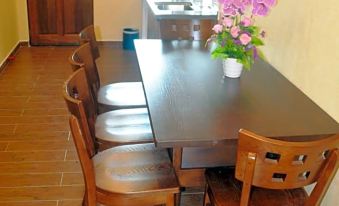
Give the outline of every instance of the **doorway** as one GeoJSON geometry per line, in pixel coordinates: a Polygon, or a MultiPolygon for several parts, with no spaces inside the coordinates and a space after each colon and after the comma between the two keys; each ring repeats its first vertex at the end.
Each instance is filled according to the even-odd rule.
{"type": "Polygon", "coordinates": [[[79,41],[78,38],[78,33],[86,26],[93,24],[93,0],[27,0],[29,25],[30,43],[32,45],[77,45],[79,41]]]}

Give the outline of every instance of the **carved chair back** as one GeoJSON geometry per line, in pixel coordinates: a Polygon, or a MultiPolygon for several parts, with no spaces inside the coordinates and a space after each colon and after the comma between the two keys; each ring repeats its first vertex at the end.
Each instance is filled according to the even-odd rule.
{"type": "Polygon", "coordinates": [[[241,205],[247,205],[249,198],[251,185],[272,189],[289,189],[302,187],[317,182],[317,183],[308,201],[307,205],[313,205],[320,202],[327,190],[329,185],[335,174],[338,168],[338,158],[339,134],[328,137],[321,140],[306,142],[289,142],[277,140],[260,136],[245,130],[240,130],[239,133],[237,156],[236,171],[235,177],[239,180],[243,182],[241,205]]]}

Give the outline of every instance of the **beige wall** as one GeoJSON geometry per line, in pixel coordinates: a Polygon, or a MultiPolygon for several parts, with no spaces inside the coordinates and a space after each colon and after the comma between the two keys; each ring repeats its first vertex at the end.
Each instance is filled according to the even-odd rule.
{"type": "MultiPolygon", "coordinates": [[[[261,19],[257,22],[269,33],[263,50],[269,62],[274,65],[277,69],[316,103],[335,119],[339,123],[339,25],[338,21],[339,17],[339,0],[333,0],[323,1],[315,0],[280,0],[269,16],[261,19]]],[[[322,205],[339,205],[339,175],[338,173],[328,192],[322,205]]]]}
{"type": "Polygon", "coordinates": [[[24,41],[28,41],[29,37],[28,23],[27,12],[27,0],[14,0],[16,1],[17,15],[18,30],[19,40],[24,41]]]}
{"type": "Polygon", "coordinates": [[[96,26],[96,31],[99,40],[110,41],[120,41],[122,38],[122,32],[123,28],[128,27],[137,28],[141,31],[142,13],[142,7],[141,0],[126,0],[122,1],[112,0],[94,0],[94,23],[96,26]]]}
{"type": "Polygon", "coordinates": [[[17,43],[18,41],[17,23],[16,6],[15,1],[0,1],[0,65],[5,60],[17,43]]]}
{"type": "Polygon", "coordinates": [[[260,19],[263,28],[267,30],[268,36],[266,40],[266,45],[263,49],[269,61],[283,74],[329,114],[339,122],[339,31],[338,14],[339,0],[330,0],[325,2],[316,0],[280,0],[278,4],[267,18],[260,19]]]}

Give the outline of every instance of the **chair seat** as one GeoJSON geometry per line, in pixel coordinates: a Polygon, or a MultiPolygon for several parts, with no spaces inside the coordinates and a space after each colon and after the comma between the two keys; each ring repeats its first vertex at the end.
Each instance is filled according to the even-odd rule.
{"type": "Polygon", "coordinates": [[[101,141],[110,144],[110,146],[113,146],[125,144],[146,143],[153,142],[153,136],[151,128],[147,108],[136,108],[134,109],[126,109],[116,110],[98,115],[95,125],[95,135],[99,142],[101,141]]]}
{"type": "Polygon", "coordinates": [[[122,82],[120,83],[115,83],[104,86],[99,89],[98,94],[98,103],[102,105],[107,107],[120,108],[141,107],[146,105],[146,101],[145,99],[143,87],[141,82],[122,82]]]}
{"type": "MultiPolygon", "coordinates": [[[[215,168],[206,170],[206,181],[209,186],[207,191],[212,202],[214,202],[214,205],[221,206],[235,206],[240,204],[240,200],[242,187],[242,183],[234,178],[234,173],[235,173],[234,169],[226,168],[215,168]]],[[[258,206],[256,205],[265,206],[303,206],[307,198],[307,194],[303,188],[283,190],[278,190],[259,188],[252,185],[251,191],[251,195],[249,203],[249,206],[258,206]]]]}
{"type": "Polygon", "coordinates": [[[166,149],[161,149],[155,148],[154,144],[138,144],[134,145],[127,145],[111,148],[99,153],[93,157],[95,172],[95,176],[97,187],[103,190],[116,193],[124,194],[128,194],[157,191],[171,191],[178,192],[179,186],[166,149]]]}

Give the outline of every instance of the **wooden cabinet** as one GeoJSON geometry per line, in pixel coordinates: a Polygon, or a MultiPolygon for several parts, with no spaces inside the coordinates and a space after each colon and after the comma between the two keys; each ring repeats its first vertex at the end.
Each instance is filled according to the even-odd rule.
{"type": "Polygon", "coordinates": [[[78,33],[85,27],[93,23],[93,0],[27,0],[29,22],[30,44],[33,45],[67,45],[78,44],[78,33]]]}
{"type": "Polygon", "coordinates": [[[180,39],[197,40],[206,40],[210,37],[212,33],[211,29],[216,22],[215,20],[207,19],[162,19],[164,20],[159,20],[160,24],[160,35],[161,39],[166,39],[170,40],[177,39],[182,40],[180,39]]]}

